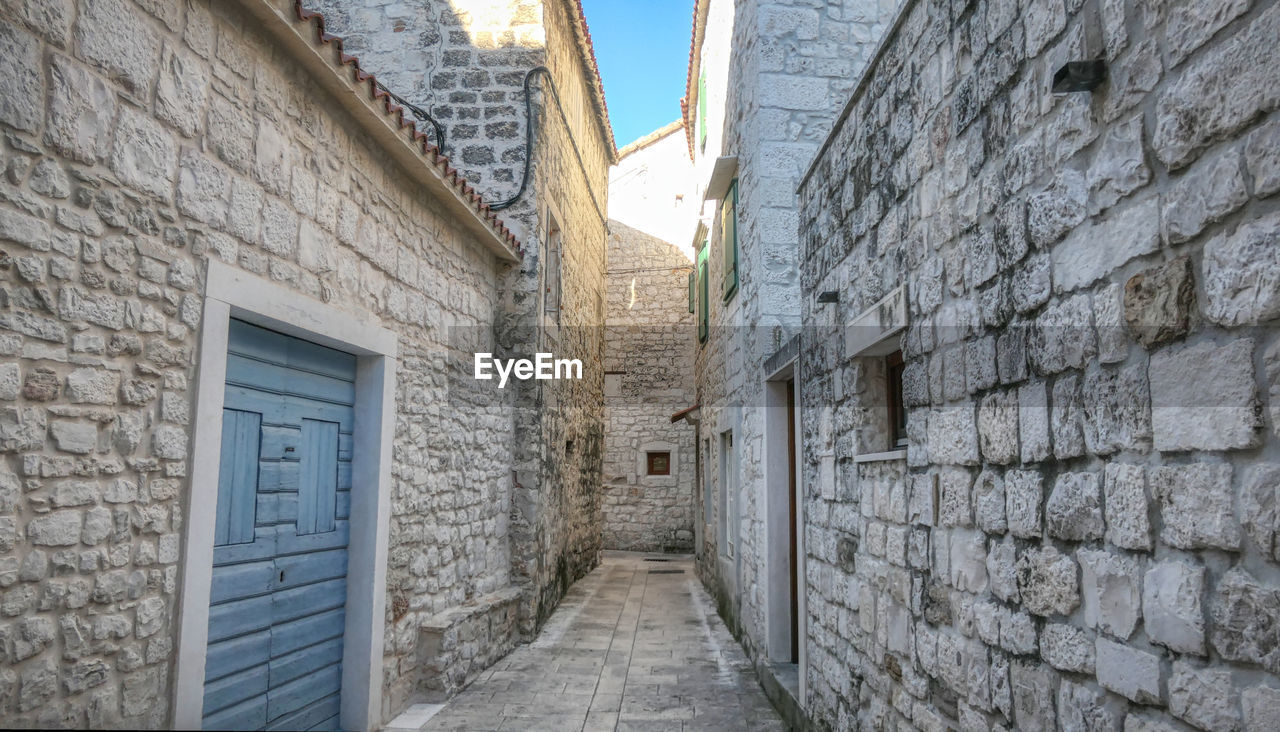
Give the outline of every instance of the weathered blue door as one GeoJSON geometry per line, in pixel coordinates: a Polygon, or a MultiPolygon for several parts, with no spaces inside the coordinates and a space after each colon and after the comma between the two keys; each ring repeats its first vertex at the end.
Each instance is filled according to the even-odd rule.
{"type": "Polygon", "coordinates": [[[345,610],[355,366],[354,356],[233,320],[230,328],[203,707],[203,722],[206,729],[269,729],[298,730],[338,728],[345,610]]]}

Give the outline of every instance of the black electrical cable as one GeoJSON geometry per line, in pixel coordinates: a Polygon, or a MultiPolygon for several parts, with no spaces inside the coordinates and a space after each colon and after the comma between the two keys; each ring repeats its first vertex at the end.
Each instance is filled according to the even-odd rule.
{"type": "Polygon", "coordinates": [[[422,108],[409,102],[393,92],[380,82],[375,81],[378,88],[385,92],[400,105],[406,107],[418,120],[428,123],[434,130],[436,137],[435,146],[444,154],[445,150],[445,135],[443,126],[422,108]]]}
{"type": "Polygon", "coordinates": [[[526,190],[529,182],[534,138],[534,120],[532,112],[532,79],[537,75],[546,76],[554,100],[565,127],[580,168],[587,183],[587,189],[598,216],[607,227],[607,220],[590,184],[590,178],[577,143],[569,126],[569,121],[563,109],[554,80],[549,69],[543,65],[530,69],[526,74],[523,82],[526,116],[526,138],[524,167],[520,185],[515,194],[508,199],[490,205],[490,210],[496,211],[506,209],[519,200],[526,190]]]}

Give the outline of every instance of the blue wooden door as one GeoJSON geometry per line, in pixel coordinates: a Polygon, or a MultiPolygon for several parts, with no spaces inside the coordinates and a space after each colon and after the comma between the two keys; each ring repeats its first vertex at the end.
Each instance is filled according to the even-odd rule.
{"type": "Polygon", "coordinates": [[[205,729],[338,729],[345,608],[355,368],[355,356],[233,320],[229,340],[203,710],[205,729]]]}

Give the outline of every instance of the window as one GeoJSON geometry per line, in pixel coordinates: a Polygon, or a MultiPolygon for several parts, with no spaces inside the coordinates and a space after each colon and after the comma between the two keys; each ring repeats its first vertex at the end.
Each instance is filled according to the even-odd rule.
{"type": "Polygon", "coordinates": [[[897,350],[885,357],[886,389],[886,401],[888,416],[888,432],[890,445],[893,449],[907,445],[906,420],[906,412],[903,396],[903,383],[902,378],[904,366],[901,350],[897,350]]]}
{"type": "Polygon", "coordinates": [[[696,269],[689,272],[688,279],[688,313],[696,313],[697,281],[697,274],[696,269]]]}
{"type": "Polygon", "coordinates": [[[710,438],[704,438],[701,457],[702,469],[704,512],[704,522],[709,531],[714,520],[713,509],[714,508],[710,470],[710,438]]]}
{"type": "Polygon", "coordinates": [[[708,281],[709,277],[708,266],[708,246],[705,241],[703,246],[700,250],[697,259],[698,299],[698,339],[700,343],[705,343],[709,333],[709,304],[708,281]]]}
{"type": "Polygon", "coordinates": [[[721,551],[726,558],[733,558],[738,528],[737,484],[736,463],[734,452],[733,430],[722,432],[720,438],[720,472],[719,535],[721,551]]]}
{"type": "Polygon", "coordinates": [[[665,476],[670,475],[670,452],[648,452],[646,456],[646,461],[647,467],[646,474],[652,476],[665,476]]]}
{"type": "Polygon", "coordinates": [[[908,414],[903,396],[904,366],[902,349],[903,337],[907,324],[906,286],[898,286],[845,325],[845,356],[859,364],[857,382],[852,388],[872,418],[865,428],[857,431],[854,458],[855,462],[904,459],[904,449],[908,446],[908,414]]]}
{"type": "Polygon", "coordinates": [[[722,298],[727,303],[735,294],[738,284],[738,241],[736,228],[737,188],[737,179],[733,180],[721,203],[721,225],[720,229],[722,258],[724,270],[722,282],[722,298]]]}
{"type": "Polygon", "coordinates": [[[697,117],[699,148],[705,150],[707,135],[707,124],[706,111],[707,107],[706,98],[706,72],[703,68],[699,74],[697,94],[697,117]]]}
{"type": "Polygon", "coordinates": [[[552,324],[560,324],[560,319],[562,292],[561,283],[562,237],[560,229],[555,220],[549,217],[550,221],[547,240],[545,263],[544,313],[552,324]]]}

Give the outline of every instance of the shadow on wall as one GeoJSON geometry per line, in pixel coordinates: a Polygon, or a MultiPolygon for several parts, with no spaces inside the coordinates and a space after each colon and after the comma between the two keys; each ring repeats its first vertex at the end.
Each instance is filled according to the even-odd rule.
{"type": "Polygon", "coordinates": [[[345,51],[359,56],[364,67],[376,70],[379,78],[390,90],[424,109],[445,128],[445,153],[488,202],[505,200],[517,191],[525,157],[522,82],[527,70],[546,62],[546,33],[542,24],[541,1],[513,0],[476,1],[467,9],[452,1],[420,0],[383,8],[360,8],[345,0],[307,0],[306,4],[323,12],[334,31],[345,38],[345,51]]]}

